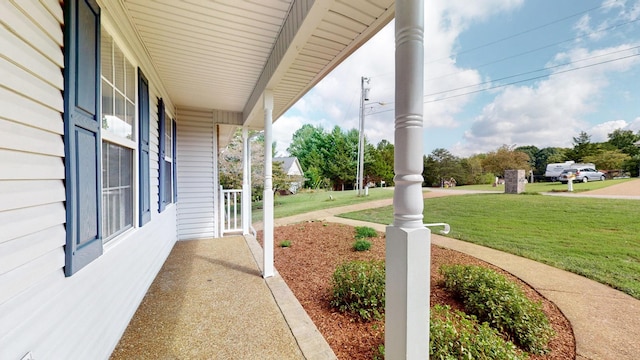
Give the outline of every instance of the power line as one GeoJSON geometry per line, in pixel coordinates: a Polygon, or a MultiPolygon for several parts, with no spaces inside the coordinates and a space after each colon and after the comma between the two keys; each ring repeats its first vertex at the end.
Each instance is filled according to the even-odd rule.
{"type": "MultiPolygon", "coordinates": [[[[423,103],[431,103],[472,94],[496,89],[516,84],[540,79],[555,75],[571,72],[604,64],[640,56],[640,53],[634,54],[603,61],[596,63],[559,71],[553,74],[549,75],[546,74],[516,81],[504,84],[495,85],[490,87],[453,95],[431,100],[424,101],[423,103]]],[[[388,112],[395,110],[396,109],[390,109],[371,113],[370,115],[388,112]]],[[[427,95],[427,96],[454,91],[459,89],[454,89],[438,93],[427,95]]],[[[478,84],[469,86],[470,87],[480,85],[478,84]]],[[[637,46],[633,48],[639,48],[637,46]]]]}
{"type": "Polygon", "coordinates": [[[490,80],[475,84],[447,90],[437,92],[424,95],[424,97],[432,96],[473,87],[479,86],[496,82],[525,75],[554,69],[575,64],[578,63],[615,54],[632,50],[640,48],[640,46],[636,46],[623,49],[609,52],[602,54],[584,58],[577,60],[555,65],[546,67],[539,69],[528,71],[496,79],[490,80]]]}
{"type": "MultiPolygon", "coordinates": [[[[607,6],[603,4],[603,5],[595,7],[575,13],[568,15],[558,19],[553,20],[547,23],[530,28],[509,36],[488,42],[469,49],[454,53],[448,56],[428,61],[423,64],[427,64],[436,62],[444,60],[463,54],[469,53],[482,48],[486,47],[530,33],[544,28],[550,26],[593,11],[606,7],[607,6]]],[[[376,75],[377,76],[381,76],[391,74],[394,72],[389,72],[376,75]]]]}
{"type": "MultiPolygon", "coordinates": [[[[538,72],[545,71],[575,64],[586,61],[604,57],[611,55],[633,50],[640,48],[640,45],[626,48],[608,52],[601,54],[583,58],[576,60],[556,65],[546,67],[539,69],[523,72],[512,75],[507,76],[500,78],[482,82],[457,88],[449,89],[437,92],[423,95],[425,97],[432,96],[451,92],[479,86],[492,83],[499,81],[517,77],[538,72]]],[[[387,102],[386,105],[395,103],[393,102],[387,102]]],[[[540,77],[551,76],[549,75],[545,75],[540,77]]]]}
{"type": "MultiPolygon", "coordinates": [[[[477,69],[502,62],[522,56],[530,54],[542,50],[557,46],[562,44],[567,43],[596,34],[602,32],[607,31],[634,23],[640,21],[640,18],[616,24],[609,27],[605,28],[585,34],[577,36],[572,38],[549,44],[543,46],[505,57],[476,66],[473,67],[477,69]]],[[[458,74],[465,70],[455,72],[443,75],[432,78],[427,79],[424,81],[431,81],[458,74]]]]}
{"type": "Polygon", "coordinates": [[[564,21],[602,8],[607,5],[603,5],[595,7],[557,19],[552,21],[505,37],[483,44],[479,45],[475,47],[451,54],[450,56],[437,59],[427,62],[430,63],[437,62],[451,57],[455,57],[459,55],[464,54],[493,45],[539,30],[544,28],[564,21]]]}
{"type": "MultiPolygon", "coordinates": [[[[472,91],[466,93],[453,95],[446,97],[423,102],[426,103],[431,103],[449,99],[457,97],[471,94],[495,89],[511,85],[534,80],[545,78],[551,75],[542,75],[525,79],[504,84],[497,85],[484,89],[472,91]]],[[[552,75],[556,75],[570,72],[600,65],[613,62],[631,58],[633,57],[640,56],[640,54],[634,54],[626,56],[583,66],[560,71],[553,74],[552,75]]]]}

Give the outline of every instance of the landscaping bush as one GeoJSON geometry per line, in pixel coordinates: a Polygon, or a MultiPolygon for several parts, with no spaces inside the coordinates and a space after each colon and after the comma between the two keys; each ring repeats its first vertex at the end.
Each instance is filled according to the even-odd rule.
{"type": "Polygon", "coordinates": [[[366,251],[370,249],[372,244],[368,241],[363,239],[357,239],[353,245],[353,249],[356,251],[366,251]]]}
{"type": "Polygon", "coordinates": [[[374,229],[370,227],[364,226],[357,226],[355,227],[356,233],[356,239],[365,238],[377,237],[378,235],[377,231],[374,229]]]}
{"type": "Polygon", "coordinates": [[[364,321],[381,318],[384,311],[385,303],[385,265],[383,261],[351,261],[345,262],[337,266],[332,278],[332,298],[331,305],[337,308],[341,311],[350,313],[357,316],[364,321]]]}
{"type": "Polygon", "coordinates": [[[540,303],[532,302],[516,284],[510,281],[504,276],[484,267],[474,266],[453,265],[440,267],[440,271],[445,276],[445,286],[463,301],[466,312],[475,315],[479,320],[488,322],[490,326],[507,335],[524,349],[532,353],[542,354],[548,351],[547,345],[554,333],[545,314],[542,310],[540,303]]]}
{"type": "Polygon", "coordinates": [[[451,310],[449,306],[436,305],[431,310],[430,335],[430,359],[483,359],[510,360],[527,359],[526,353],[519,353],[515,345],[503,339],[497,331],[489,326],[486,322],[479,324],[475,318],[459,311],[451,310]]]}

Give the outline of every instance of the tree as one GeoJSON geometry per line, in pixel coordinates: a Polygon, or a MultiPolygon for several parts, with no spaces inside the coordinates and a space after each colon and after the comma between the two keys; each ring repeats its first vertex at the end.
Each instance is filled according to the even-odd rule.
{"type": "Polygon", "coordinates": [[[631,156],[622,152],[621,150],[606,150],[601,152],[596,155],[588,156],[583,159],[586,162],[593,163],[598,169],[615,170],[623,169],[625,162],[631,159],[631,156]]]}
{"type": "Polygon", "coordinates": [[[315,127],[309,124],[305,124],[293,134],[291,145],[287,149],[290,155],[297,157],[299,161],[307,179],[305,185],[314,188],[325,187],[321,185],[326,184],[324,170],[326,158],[326,143],[324,130],[320,127],[315,127]]]}
{"type": "Polygon", "coordinates": [[[581,131],[577,137],[573,137],[573,143],[574,147],[565,153],[570,158],[567,160],[573,160],[577,162],[584,162],[584,157],[595,155],[597,149],[591,142],[591,136],[584,131],[581,131]]]}
{"type": "Polygon", "coordinates": [[[537,155],[537,159],[536,168],[538,174],[544,174],[546,171],[546,166],[551,163],[558,163],[563,162],[567,159],[566,154],[567,149],[560,148],[554,147],[545,147],[547,148],[540,149],[537,155]]]}
{"type": "Polygon", "coordinates": [[[503,145],[494,152],[489,152],[483,161],[482,164],[485,171],[491,172],[497,176],[503,176],[505,170],[514,169],[524,169],[526,173],[531,168],[529,164],[529,156],[522,152],[516,151],[514,146],[503,145]]]}
{"type": "MultiPolygon", "coordinates": [[[[233,138],[225,149],[219,156],[219,174],[220,184],[226,189],[240,189],[242,186],[243,172],[243,166],[242,162],[243,154],[243,147],[242,130],[238,129],[234,134],[233,138]]],[[[254,137],[250,140],[251,154],[251,173],[252,199],[260,199],[264,190],[264,136],[261,134],[254,137]]],[[[283,171],[281,163],[272,163],[272,178],[274,190],[281,189],[287,178],[283,171]]],[[[250,136],[256,133],[254,131],[250,136]]]]}
{"type": "Polygon", "coordinates": [[[466,172],[460,159],[452,154],[447,150],[443,148],[438,148],[433,150],[429,156],[423,158],[424,166],[423,174],[424,180],[427,186],[441,186],[446,181],[448,181],[453,178],[457,182],[461,179],[466,178],[466,172]]]}
{"type": "Polygon", "coordinates": [[[483,160],[486,158],[486,154],[477,154],[463,160],[463,165],[467,172],[467,179],[465,184],[488,184],[494,181],[494,175],[491,173],[486,173],[482,165],[483,160]]]}
{"type": "Polygon", "coordinates": [[[368,174],[371,180],[376,183],[380,183],[380,181],[384,181],[389,186],[393,186],[394,170],[394,145],[384,139],[379,142],[375,148],[371,147],[370,152],[372,159],[371,163],[364,165],[369,165],[365,173],[368,174]]]}
{"type": "Polygon", "coordinates": [[[538,165],[538,156],[540,152],[539,148],[533,145],[529,145],[527,146],[520,146],[515,148],[515,151],[519,151],[524,153],[528,155],[530,160],[529,159],[529,164],[532,169],[537,173],[538,165]]]}
{"type": "Polygon", "coordinates": [[[632,157],[633,156],[640,154],[640,148],[634,144],[640,140],[640,132],[637,134],[635,134],[630,130],[615,129],[612,133],[608,133],[608,143],[612,145],[619,150],[624,153],[632,157]]]}
{"type": "Polygon", "coordinates": [[[356,154],[357,142],[357,132],[352,130],[353,134],[344,133],[339,126],[335,126],[331,133],[325,136],[326,158],[324,162],[325,176],[331,180],[336,190],[344,190],[345,184],[351,184],[355,183],[357,165],[354,156],[356,154]]]}

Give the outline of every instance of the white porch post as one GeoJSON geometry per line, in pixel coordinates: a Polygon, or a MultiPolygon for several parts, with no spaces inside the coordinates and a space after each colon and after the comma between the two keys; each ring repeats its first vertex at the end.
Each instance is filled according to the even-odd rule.
{"type": "Polygon", "coordinates": [[[248,130],[245,126],[242,131],[243,147],[243,171],[242,194],[242,224],[243,234],[245,235],[249,234],[249,229],[251,220],[250,217],[250,209],[251,203],[250,199],[251,193],[251,189],[249,181],[250,165],[249,166],[250,146],[248,134],[248,130]]]}
{"type": "Polygon", "coordinates": [[[264,183],[263,206],[263,242],[264,246],[263,273],[264,278],[270,277],[274,275],[274,257],[273,253],[274,233],[274,200],[272,178],[272,122],[273,100],[273,94],[272,90],[268,89],[263,93],[264,107],[264,144],[265,148],[264,153],[264,183]]]}
{"type": "Polygon", "coordinates": [[[394,223],[387,227],[386,264],[386,293],[385,354],[388,359],[426,359],[429,354],[430,246],[430,230],[423,226],[422,174],[423,166],[422,124],[423,120],[423,61],[424,5],[423,0],[396,0],[396,71],[395,147],[394,166],[395,175],[394,208],[394,223]]]}

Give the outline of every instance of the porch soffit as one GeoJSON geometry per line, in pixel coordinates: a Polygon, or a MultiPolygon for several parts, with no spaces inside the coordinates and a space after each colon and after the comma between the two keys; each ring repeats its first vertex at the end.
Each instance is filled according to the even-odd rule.
{"type": "Polygon", "coordinates": [[[243,112],[245,124],[255,128],[262,128],[261,94],[267,87],[274,90],[274,120],[281,115],[336,66],[391,20],[394,14],[394,0],[216,0],[120,0],[124,7],[166,90],[176,107],[243,112]]]}

